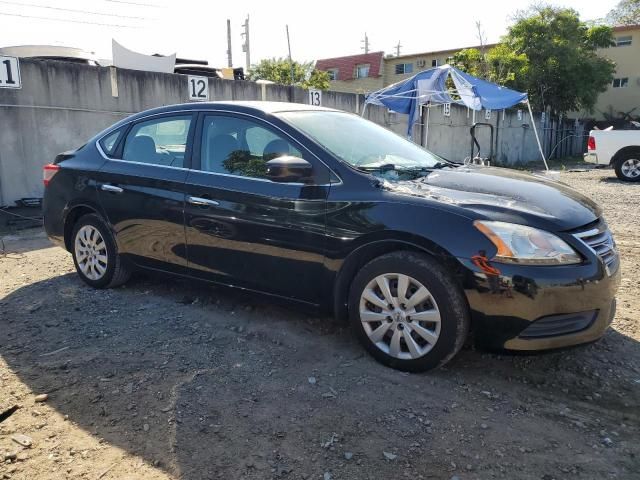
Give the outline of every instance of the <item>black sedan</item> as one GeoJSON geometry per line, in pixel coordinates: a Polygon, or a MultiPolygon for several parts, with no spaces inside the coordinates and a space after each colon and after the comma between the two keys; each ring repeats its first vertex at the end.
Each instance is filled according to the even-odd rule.
{"type": "Polygon", "coordinates": [[[297,104],[253,102],[213,102],[162,107],[136,114],[101,132],[78,150],[58,155],[53,163],[44,167],[44,224],[49,237],[71,252],[79,276],[96,289],[124,284],[134,269],[156,270],[237,287],[328,309],[340,317],[348,317],[361,343],[379,361],[402,370],[419,371],[445,364],[461,347],[471,329],[477,343],[488,348],[527,351],[556,348],[594,341],[604,333],[613,318],[620,271],[616,246],[597,205],[574,190],[546,178],[505,169],[452,164],[377,125],[352,114],[297,104]]]}

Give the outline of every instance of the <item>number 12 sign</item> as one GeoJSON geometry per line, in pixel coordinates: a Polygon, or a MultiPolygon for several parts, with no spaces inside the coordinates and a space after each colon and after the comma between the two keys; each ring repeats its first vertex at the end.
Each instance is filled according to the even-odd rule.
{"type": "Polygon", "coordinates": [[[19,62],[16,57],[0,56],[0,88],[6,88],[21,89],[21,80],[19,66],[19,62]]]}
{"type": "Polygon", "coordinates": [[[188,76],[188,85],[189,99],[196,101],[206,101],[209,99],[208,90],[208,78],[199,76],[188,76]]]}

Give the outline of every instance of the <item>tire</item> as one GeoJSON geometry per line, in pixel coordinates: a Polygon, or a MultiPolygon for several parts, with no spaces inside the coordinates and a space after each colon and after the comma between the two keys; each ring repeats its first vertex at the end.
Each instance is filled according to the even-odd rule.
{"type": "Polygon", "coordinates": [[[84,282],[93,287],[98,289],[115,287],[124,284],[130,278],[131,270],[118,253],[116,244],[110,230],[103,220],[97,214],[87,214],[78,219],[73,229],[71,241],[71,249],[74,263],[77,273],[84,282]]]}
{"type": "Polygon", "coordinates": [[[383,255],[367,263],[358,273],[352,283],[349,294],[349,317],[351,325],[360,342],[375,359],[392,368],[413,372],[426,371],[443,365],[456,355],[464,343],[469,330],[470,318],[468,306],[462,290],[436,261],[426,255],[408,251],[399,251],[383,255]],[[392,305],[386,304],[386,310],[382,308],[390,295],[392,305]],[[385,296],[381,284],[389,287],[385,296]]]}
{"type": "Polygon", "coordinates": [[[636,182],[640,181],[640,150],[621,154],[614,164],[614,169],[617,177],[621,180],[629,182],[636,182]]]}

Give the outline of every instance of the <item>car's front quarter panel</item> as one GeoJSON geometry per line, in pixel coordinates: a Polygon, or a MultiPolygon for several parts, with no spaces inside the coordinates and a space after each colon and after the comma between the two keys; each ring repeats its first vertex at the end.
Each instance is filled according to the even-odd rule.
{"type": "Polygon", "coordinates": [[[373,186],[356,191],[340,186],[332,186],[328,201],[327,212],[327,266],[331,275],[338,275],[348,258],[360,249],[369,245],[382,242],[401,242],[406,244],[408,248],[418,248],[436,257],[446,266],[457,266],[455,259],[459,257],[471,257],[476,249],[492,249],[492,243],[472,226],[473,219],[456,212],[456,208],[446,205],[439,205],[435,202],[418,197],[412,198],[391,193],[373,186]]]}

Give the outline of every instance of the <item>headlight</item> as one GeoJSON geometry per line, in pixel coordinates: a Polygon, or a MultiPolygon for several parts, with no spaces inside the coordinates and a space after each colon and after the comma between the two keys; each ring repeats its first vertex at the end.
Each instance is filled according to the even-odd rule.
{"type": "Polygon", "coordinates": [[[543,230],[521,225],[495,221],[475,221],[474,226],[484,234],[497,247],[497,254],[493,260],[498,262],[538,265],[562,265],[579,263],[583,260],[574,249],[557,236],[543,230]]]}

